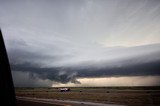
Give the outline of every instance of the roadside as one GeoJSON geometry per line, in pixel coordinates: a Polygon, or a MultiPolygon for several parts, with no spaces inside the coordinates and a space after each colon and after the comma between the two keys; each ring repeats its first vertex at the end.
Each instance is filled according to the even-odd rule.
{"type": "Polygon", "coordinates": [[[108,104],[99,103],[89,102],[78,101],[66,100],[49,99],[36,98],[26,97],[25,97],[16,97],[18,102],[19,103],[21,103],[17,106],[24,106],[26,105],[24,105],[26,103],[27,105],[26,106],[29,104],[30,104],[29,106],[42,106],[42,105],[45,106],[121,106],[123,105],[108,104]],[[20,104],[24,104],[22,105],[20,104]],[[46,105],[47,104],[49,105],[46,105]]]}

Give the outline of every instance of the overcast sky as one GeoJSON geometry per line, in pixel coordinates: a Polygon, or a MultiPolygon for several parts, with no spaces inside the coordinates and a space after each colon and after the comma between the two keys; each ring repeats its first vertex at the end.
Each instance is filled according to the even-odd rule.
{"type": "Polygon", "coordinates": [[[15,86],[135,86],[140,85],[144,86],[155,85],[160,85],[160,0],[9,0],[0,0],[0,26],[4,37],[11,66],[15,86]]]}

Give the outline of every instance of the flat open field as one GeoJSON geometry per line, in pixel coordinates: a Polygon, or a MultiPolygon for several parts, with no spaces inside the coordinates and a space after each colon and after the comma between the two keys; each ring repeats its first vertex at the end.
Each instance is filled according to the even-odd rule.
{"type": "Polygon", "coordinates": [[[67,92],[60,92],[59,88],[16,88],[16,95],[18,96],[27,97],[46,98],[52,99],[69,100],[88,101],[95,102],[106,103],[110,103],[123,105],[132,106],[160,106],[160,87],[70,87],[71,91],[67,92]]]}

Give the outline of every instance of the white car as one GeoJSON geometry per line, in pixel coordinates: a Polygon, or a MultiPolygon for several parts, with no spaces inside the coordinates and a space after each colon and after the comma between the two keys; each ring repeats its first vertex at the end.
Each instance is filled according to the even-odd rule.
{"type": "Polygon", "coordinates": [[[60,88],[61,93],[62,92],[65,92],[70,91],[70,88],[60,88]]]}

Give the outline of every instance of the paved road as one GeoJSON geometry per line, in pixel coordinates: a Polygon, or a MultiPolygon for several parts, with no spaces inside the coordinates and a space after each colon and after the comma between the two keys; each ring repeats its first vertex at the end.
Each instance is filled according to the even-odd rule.
{"type": "Polygon", "coordinates": [[[47,98],[46,100],[42,99],[35,98],[23,97],[16,97],[17,101],[17,105],[20,106],[72,106],[70,105],[69,105],[62,103],[51,101],[47,101],[47,98]]]}
{"type": "Polygon", "coordinates": [[[39,102],[28,101],[22,100],[17,100],[17,106],[61,106],[63,105],[52,104],[39,102]]]}
{"type": "Polygon", "coordinates": [[[17,102],[18,106],[122,106],[122,105],[106,104],[98,103],[90,102],[74,101],[68,100],[64,100],[48,99],[34,98],[26,97],[15,97],[17,98],[17,102]]]}

